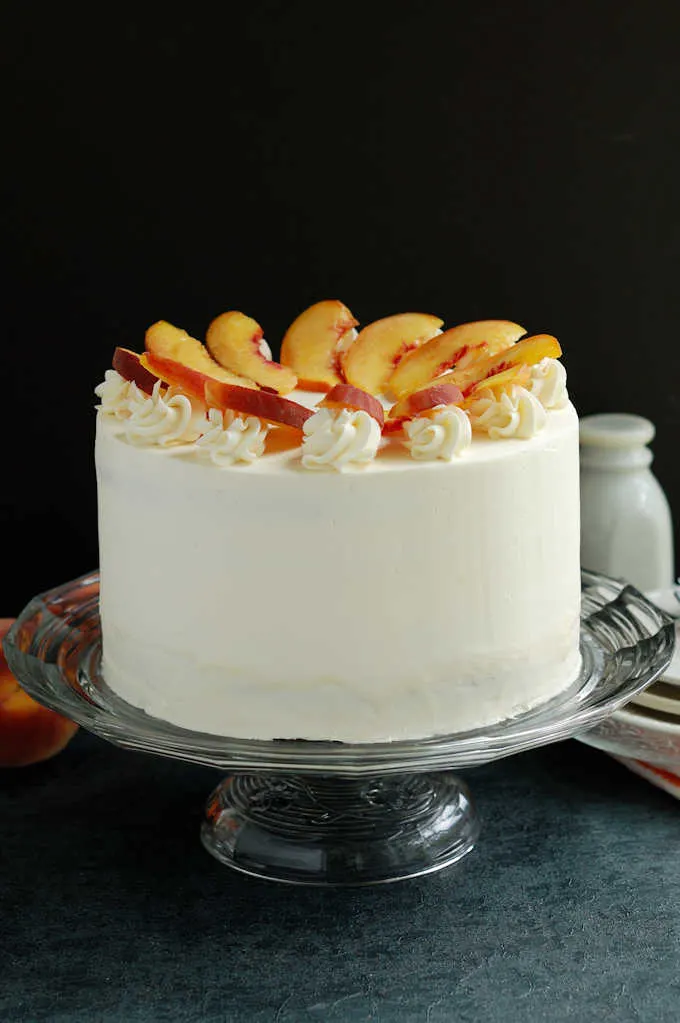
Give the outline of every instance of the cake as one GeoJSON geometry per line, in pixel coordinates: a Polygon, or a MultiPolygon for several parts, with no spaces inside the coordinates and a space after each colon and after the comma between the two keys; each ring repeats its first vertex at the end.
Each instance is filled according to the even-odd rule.
{"type": "Polygon", "coordinates": [[[210,324],[205,344],[162,320],[147,330],[143,353],[118,348],[97,394],[96,466],[98,486],[103,678],[114,692],[150,715],[193,730],[250,739],[288,738],[356,743],[414,739],[482,728],[540,705],[568,687],[579,671],[579,555],[578,420],[567,394],[560,345],[551,335],[532,335],[511,321],[480,321],[447,328],[437,316],[409,313],[386,317],[361,328],[345,305],[328,299],[298,315],[281,342],[281,363],[275,363],[258,322],[238,312],[225,313],[210,324]]]}

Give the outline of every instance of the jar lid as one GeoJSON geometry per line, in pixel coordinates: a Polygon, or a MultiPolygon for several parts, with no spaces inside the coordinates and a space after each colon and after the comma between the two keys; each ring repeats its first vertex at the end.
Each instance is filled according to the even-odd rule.
{"type": "Polygon", "coordinates": [[[648,445],[655,437],[655,426],[651,421],[638,415],[623,413],[607,413],[584,416],[579,421],[580,444],[611,448],[627,448],[648,445]]]}

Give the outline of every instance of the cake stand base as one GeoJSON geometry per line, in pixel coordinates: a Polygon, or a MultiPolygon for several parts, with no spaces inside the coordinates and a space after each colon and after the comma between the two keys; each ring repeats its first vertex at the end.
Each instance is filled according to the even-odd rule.
{"type": "Polygon", "coordinates": [[[443,772],[352,778],[334,776],[235,774],[225,779],[210,796],[202,829],[202,843],[219,861],[243,873],[270,880],[305,885],[341,886],[387,883],[437,871],[461,859],[474,848],[480,826],[467,788],[455,775],[443,772]]]}

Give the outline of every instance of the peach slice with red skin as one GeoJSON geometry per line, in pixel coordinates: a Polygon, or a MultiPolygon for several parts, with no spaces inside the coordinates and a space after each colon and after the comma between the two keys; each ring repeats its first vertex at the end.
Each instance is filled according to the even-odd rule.
{"type": "Polygon", "coordinates": [[[451,328],[427,341],[418,348],[406,354],[389,378],[388,387],[397,399],[419,389],[453,367],[458,367],[464,358],[473,353],[493,355],[513,344],[526,333],[524,327],[510,321],[500,320],[486,320],[462,324],[451,328]]]}
{"type": "Polygon", "coordinates": [[[123,378],[134,383],[147,394],[151,394],[155,385],[159,378],[141,363],[139,354],[125,348],[117,347],[114,353],[112,366],[123,378]]]}
{"type": "Polygon", "coordinates": [[[374,395],[382,394],[396,367],[408,352],[429,340],[442,325],[442,320],[430,314],[414,313],[403,313],[382,319],[369,324],[361,330],[357,338],[341,356],[341,368],[347,382],[374,395]]]}
{"type": "Polygon", "coordinates": [[[268,391],[254,390],[216,381],[208,380],[205,385],[204,398],[207,405],[224,411],[228,410],[246,416],[257,417],[269,423],[278,424],[300,430],[308,418],[313,415],[313,411],[293,401],[268,391]]]}
{"type": "Polygon", "coordinates": [[[385,425],[384,410],[380,401],[372,395],[360,389],[348,384],[337,384],[318,405],[333,409],[348,409],[366,412],[377,421],[381,428],[385,425]]]}
{"type": "Polygon", "coordinates": [[[475,362],[469,367],[460,371],[454,370],[441,376],[437,382],[457,384],[466,397],[478,384],[511,368],[523,365],[530,366],[539,362],[544,358],[559,358],[562,353],[558,340],[550,335],[542,334],[528,337],[501,351],[475,362]]]}
{"type": "Polygon", "coordinates": [[[211,379],[204,374],[190,368],[179,362],[148,353],[144,353],[140,358],[141,365],[155,375],[166,385],[175,388],[192,397],[202,401],[206,381],[211,379]]]}
{"type": "Polygon", "coordinates": [[[463,400],[463,395],[460,389],[455,385],[437,383],[407,396],[390,409],[384,429],[384,433],[393,433],[399,431],[405,422],[443,406],[460,405],[463,400]]]}
{"type": "Polygon", "coordinates": [[[255,383],[228,371],[214,361],[203,344],[186,332],[164,321],[158,321],[147,330],[145,341],[147,351],[140,358],[140,364],[163,381],[202,401],[204,396],[205,382],[210,379],[239,385],[245,388],[257,388],[255,383]]]}
{"type": "MultiPolygon", "coordinates": [[[[145,345],[147,354],[155,359],[165,359],[181,365],[208,378],[245,387],[257,387],[253,382],[220,366],[211,356],[207,349],[198,339],[194,338],[185,331],[165,321],[159,321],[147,329],[145,337],[145,345]]],[[[142,360],[143,364],[151,360],[142,360]]],[[[153,366],[147,365],[153,372],[153,366]]]]}
{"type": "Polygon", "coordinates": [[[222,314],[212,321],[206,334],[206,347],[217,363],[227,370],[253,380],[262,387],[270,388],[281,394],[290,393],[297,386],[297,375],[288,367],[272,361],[271,356],[263,353],[262,346],[264,335],[262,327],[253,319],[238,311],[229,311],[222,314]]]}
{"type": "Polygon", "coordinates": [[[10,618],[0,620],[0,767],[17,767],[31,765],[50,758],[62,750],[78,730],[78,725],[33,700],[21,687],[9,669],[2,648],[1,641],[15,620],[10,618]]]}
{"type": "Polygon", "coordinates": [[[347,307],[339,300],[324,300],[314,304],[302,312],[289,327],[282,341],[280,358],[283,365],[289,367],[298,377],[298,386],[302,389],[327,392],[343,381],[338,364],[343,345],[358,322],[347,307]]]}

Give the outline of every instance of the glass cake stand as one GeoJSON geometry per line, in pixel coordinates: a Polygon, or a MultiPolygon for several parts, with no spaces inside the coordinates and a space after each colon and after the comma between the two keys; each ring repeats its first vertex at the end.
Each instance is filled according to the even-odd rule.
{"type": "Polygon", "coordinates": [[[393,881],[436,871],[463,858],[475,845],[480,827],[467,787],[451,770],[471,767],[581,733],[596,726],[664,672],[674,651],[674,621],[628,584],[589,572],[582,572],[581,672],[564,693],[535,710],[480,730],[419,740],[354,745],[332,742],[247,740],[192,732],[151,717],[121,699],[108,688],[100,672],[101,635],[98,611],[99,578],[95,572],[31,600],[4,641],[10,667],[32,697],[119,746],[231,771],[210,796],[202,829],[203,844],[219,861],[247,874],[288,883],[326,885],[369,884],[393,881]]]}

